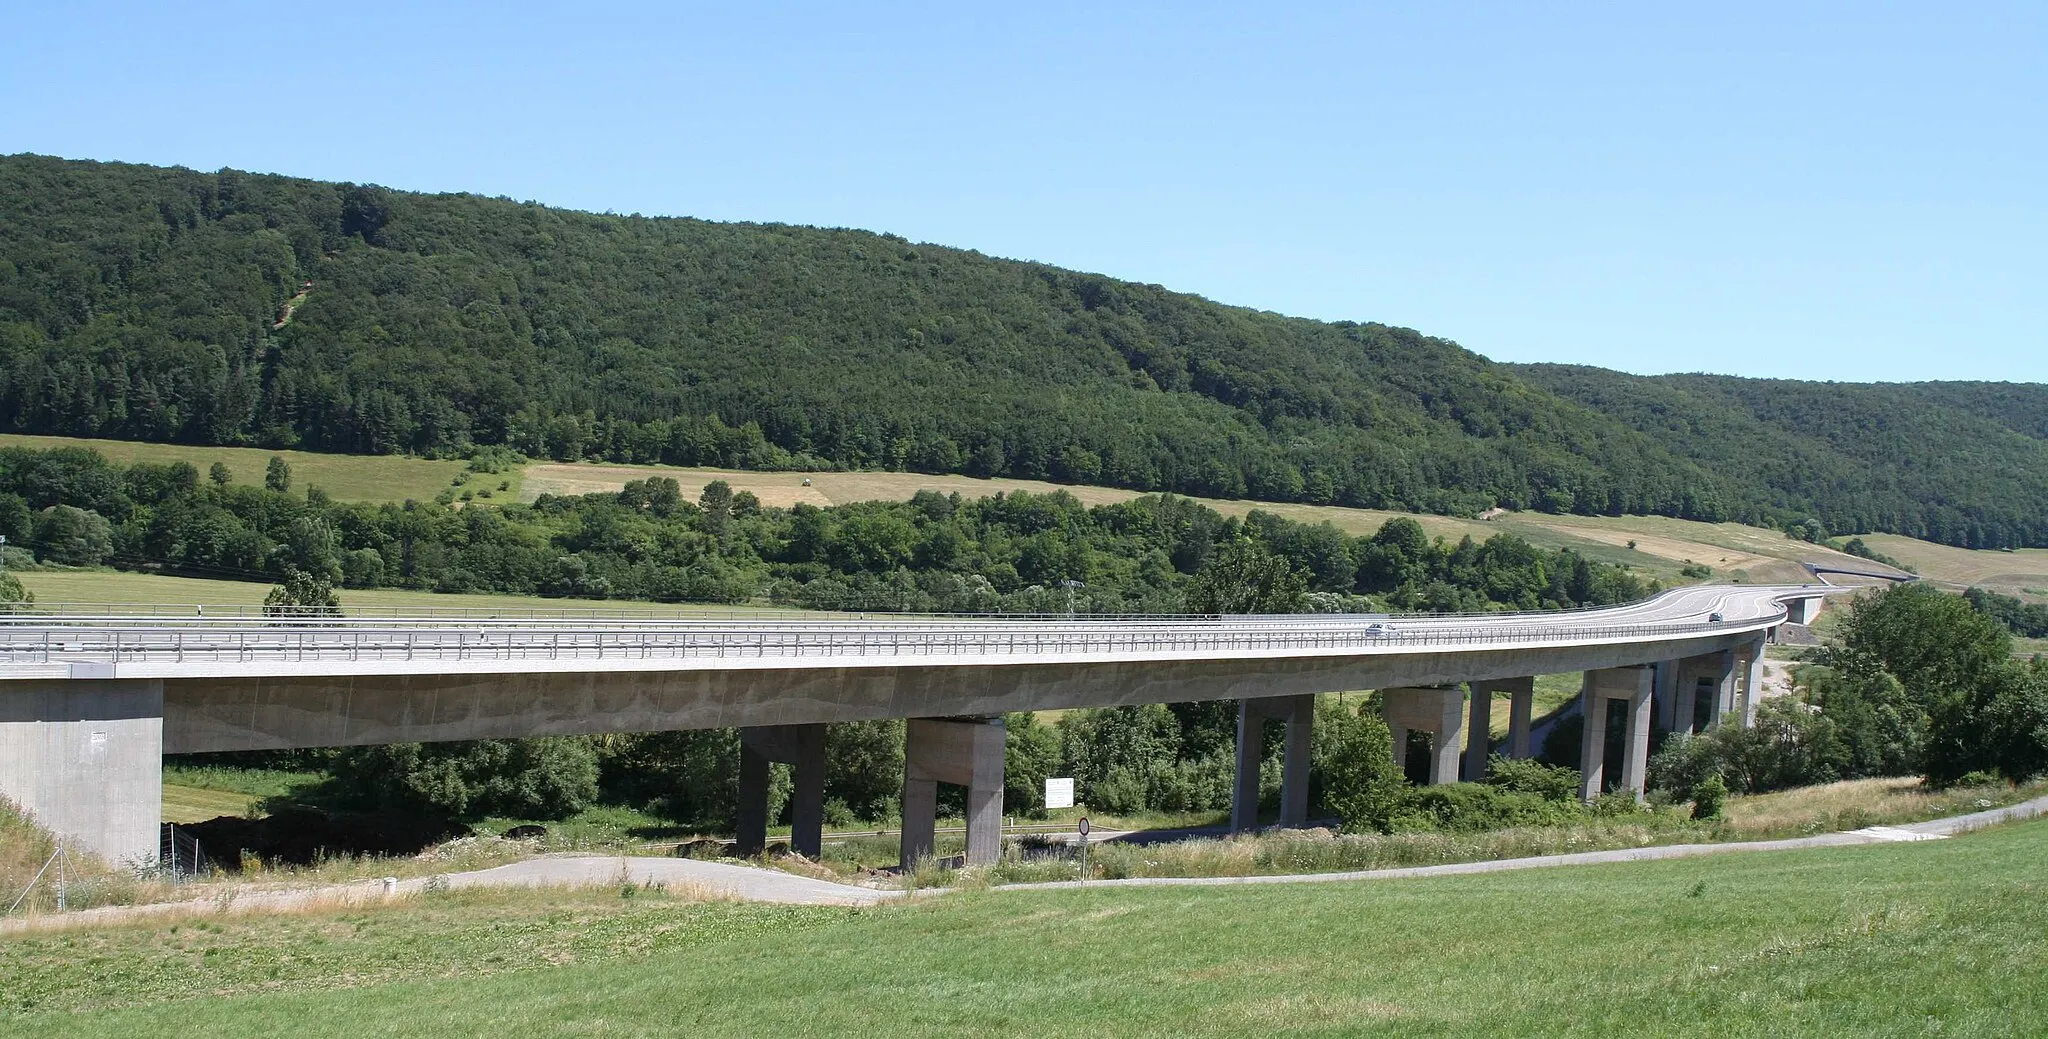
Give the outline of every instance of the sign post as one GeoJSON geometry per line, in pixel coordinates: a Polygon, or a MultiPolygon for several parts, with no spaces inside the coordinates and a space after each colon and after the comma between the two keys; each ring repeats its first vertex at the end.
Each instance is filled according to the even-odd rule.
{"type": "Polygon", "coordinates": [[[1090,830],[1090,822],[1086,816],[1082,816],[1078,823],[1080,870],[1080,881],[1084,886],[1088,876],[1087,867],[1087,859],[1088,837],[1090,830]]]}

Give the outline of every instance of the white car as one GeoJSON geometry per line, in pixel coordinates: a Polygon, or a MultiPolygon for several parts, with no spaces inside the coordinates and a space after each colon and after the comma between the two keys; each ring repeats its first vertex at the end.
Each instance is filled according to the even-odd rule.
{"type": "Polygon", "coordinates": [[[1392,624],[1375,622],[1365,626],[1363,634],[1369,636],[1392,636],[1396,634],[1396,629],[1392,624]]]}

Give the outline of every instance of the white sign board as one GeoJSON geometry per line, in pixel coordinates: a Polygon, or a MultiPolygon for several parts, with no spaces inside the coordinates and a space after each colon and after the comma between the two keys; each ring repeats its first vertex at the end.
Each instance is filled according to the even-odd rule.
{"type": "Polygon", "coordinates": [[[1045,801],[1047,809],[1068,808],[1074,806],[1074,778],[1046,778],[1045,783],[1045,801]]]}

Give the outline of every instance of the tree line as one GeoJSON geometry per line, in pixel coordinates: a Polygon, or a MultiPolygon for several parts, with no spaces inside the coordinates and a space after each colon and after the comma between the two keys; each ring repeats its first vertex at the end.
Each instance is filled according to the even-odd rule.
{"type": "Polygon", "coordinates": [[[1167,494],[1088,508],[1066,492],[1001,494],[976,500],[924,490],[907,501],[771,508],[717,480],[689,501],[672,478],[636,480],[617,492],[542,497],[530,504],[334,503],[315,486],[291,489],[289,468],[274,462],[262,487],[235,484],[224,465],[204,475],[186,463],[117,465],[87,448],[0,448],[0,533],[45,564],[150,568],[185,574],[279,580],[298,574],[346,588],[401,588],[671,602],[736,603],[761,600],[804,608],[965,612],[1100,613],[1542,609],[1633,600],[1657,587],[1639,575],[1565,551],[1544,550],[1510,534],[1452,543],[1430,538],[1416,521],[1400,516],[1365,538],[1256,511],[1241,520],[1167,494]]]}

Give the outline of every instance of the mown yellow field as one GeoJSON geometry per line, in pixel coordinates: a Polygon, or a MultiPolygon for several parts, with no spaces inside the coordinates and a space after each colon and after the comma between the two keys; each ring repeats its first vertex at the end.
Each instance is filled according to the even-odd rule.
{"type": "Polygon", "coordinates": [[[1919,570],[1924,577],[1946,587],[1959,588],[1972,586],[1983,587],[2036,600],[2048,598],[2048,549],[2024,549],[2010,552],[1962,549],[1895,535],[1869,534],[1862,537],[1872,548],[1919,570]]]}

